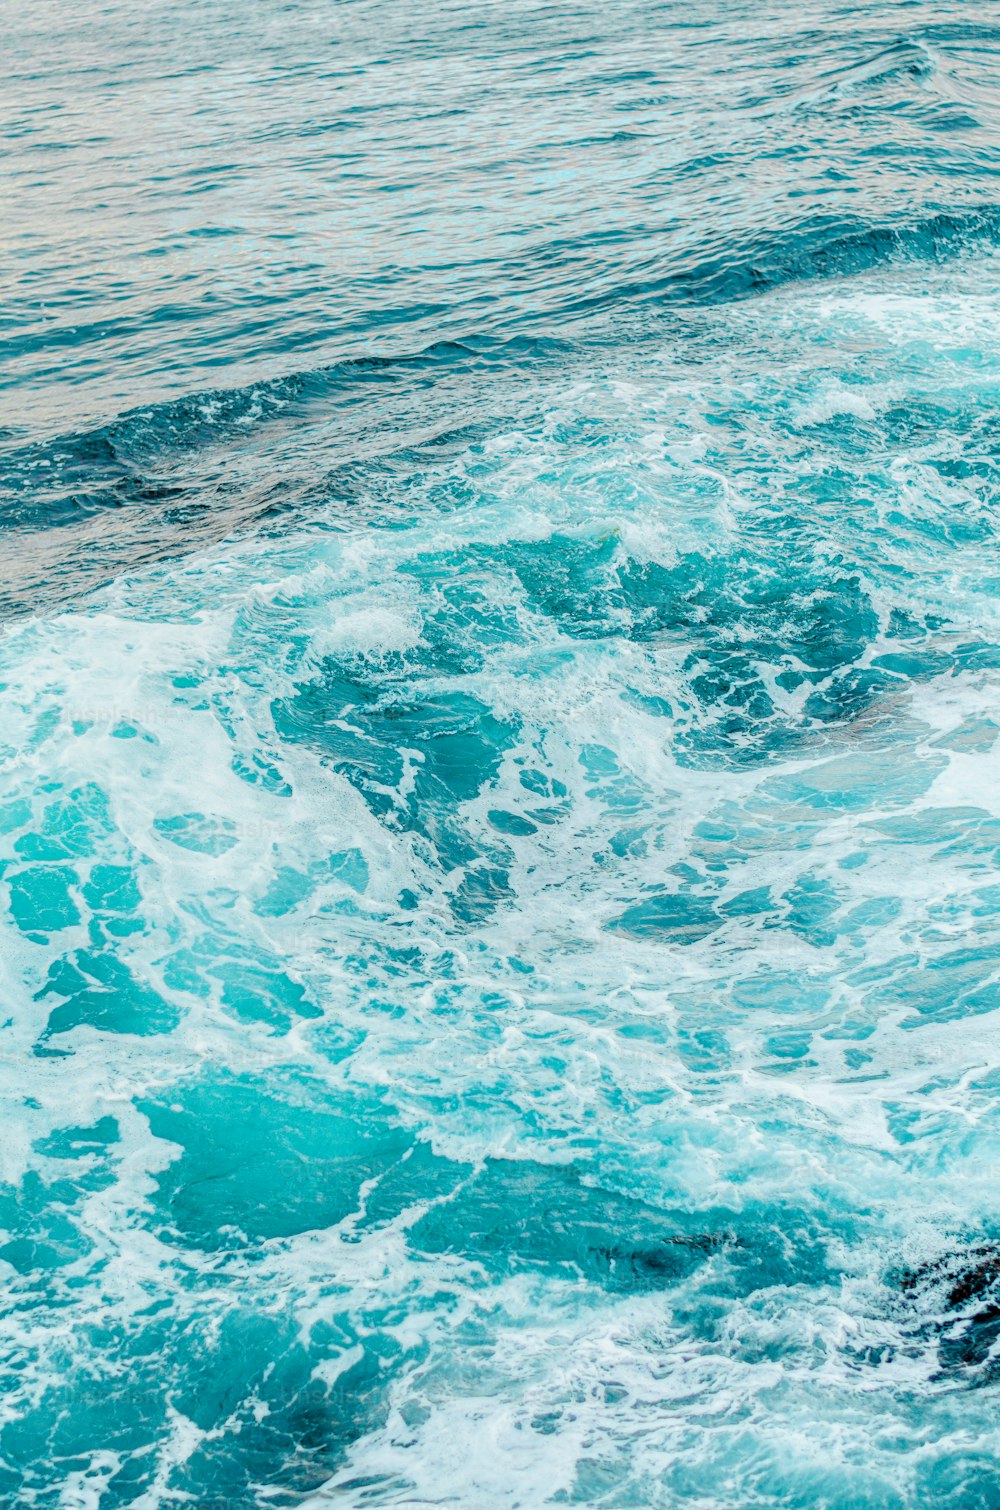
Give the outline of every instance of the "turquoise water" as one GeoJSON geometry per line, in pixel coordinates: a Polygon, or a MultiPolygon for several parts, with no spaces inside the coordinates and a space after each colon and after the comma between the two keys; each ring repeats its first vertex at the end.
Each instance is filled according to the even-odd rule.
{"type": "Polygon", "coordinates": [[[0,872],[3,1137],[0,1147],[0,1503],[63,1510],[364,1506],[998,1507],[1000,860],[1000,18],[994,5],[742,3],[376,7],[370,3],[40,4],[3,7],[7,55],[0,535],[0,872]]]}

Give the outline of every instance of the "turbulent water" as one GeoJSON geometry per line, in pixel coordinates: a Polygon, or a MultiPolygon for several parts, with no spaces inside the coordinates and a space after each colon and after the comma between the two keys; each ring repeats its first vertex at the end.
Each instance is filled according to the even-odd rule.
{"type": "Polygon", "coordinates": [[[4,1],[2,423],[0,431],[0,1020],[0,1504],[29,1510],[244,1510],[272,1506],[988,1507],[1000,1507],[1000,711],[1000,12],[995,4],[728,0],[392,5],[363,0],[4,1]]]}

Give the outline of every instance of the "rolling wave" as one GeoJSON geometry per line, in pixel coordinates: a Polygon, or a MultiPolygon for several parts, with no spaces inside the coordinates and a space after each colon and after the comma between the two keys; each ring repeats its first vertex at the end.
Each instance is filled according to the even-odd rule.
{"type": "MultiPolygon", "coordinates": [[[[410,355],[358,357],[234,389],[207,390],[128,413],[90,430],[6,446],[0,452],[0,546],[6,566],[0,610],[9,614],[80,597],[117,574],[262,524],[293,509],[308,509],[360,467],[376,470],[393,456],[412,459],[419,448],[496,423],[519,402],[514,393],[499,402],[483,403],[481,385],[524,387],[526,372],[578,365],[615,344],[614,328],[582,337],[579,319],[607,309],[630,331],[628,306],[647,304],[676,308],[682,335],[690,313],[801,282],[845,278],[877,268],[912,262],[936,265],[998,245],[1000,210],[986,207],[962,214],[940,212],[905,225],[862,227],[821,219],[757,247],[729,243],[714,259],[703,246],[691,267],[566,302],[561,321],[567,335],[482,337],[438,342],[410,355]],[[326,471],[322,486],[297,457],[292,475],[261,477],[260,450],[273,465],[290,444],[308,457],[312,434],[321,427],[326,471]],[[252,461],[233,459],[236,447],[252,448],[252,461]]],[[[663,317],[640,327],[644,342],[676,335],[678,326],[663,317]]]]}

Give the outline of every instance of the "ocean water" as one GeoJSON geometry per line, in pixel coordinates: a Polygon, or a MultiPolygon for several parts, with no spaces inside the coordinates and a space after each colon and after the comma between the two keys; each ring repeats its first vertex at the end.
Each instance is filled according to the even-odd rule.
{"type": "Polygon", "coordinates": [[[0,582],[0,1503],[22,1510],[253,1510],[257,1507],[921,1507],[1000,1507],[1000,552],[1000,10],[976,0],[778,0],[382,5],[363,0],[4,1],[0,582]]]}

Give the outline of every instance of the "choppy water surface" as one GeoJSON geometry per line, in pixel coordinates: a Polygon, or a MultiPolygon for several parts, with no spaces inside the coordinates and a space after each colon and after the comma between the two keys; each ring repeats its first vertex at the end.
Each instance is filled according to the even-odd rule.
{"type": "Polygon", "coordinates": [[[0,450],[3,1141],[0,1145],[0,1501],[16,1507],[630,1506],[997,1507],[1000,972],[1000,554],[1000,16],[990,4],[429,5],[5,3],[4,354],[0,450]]]}

